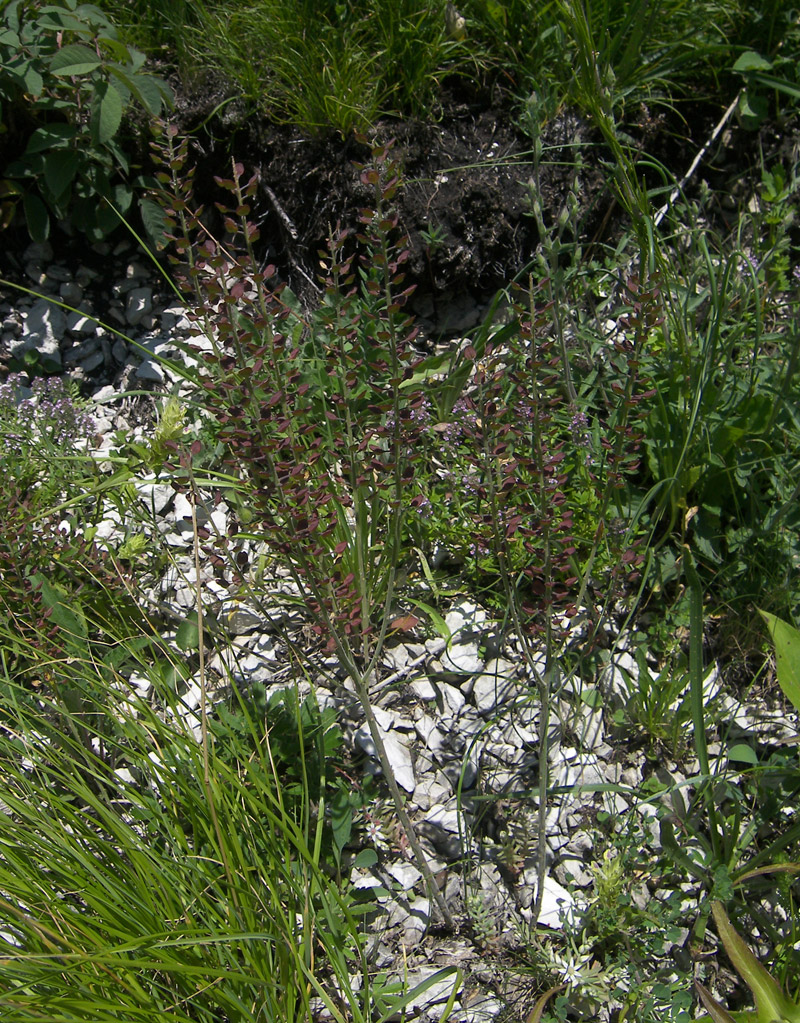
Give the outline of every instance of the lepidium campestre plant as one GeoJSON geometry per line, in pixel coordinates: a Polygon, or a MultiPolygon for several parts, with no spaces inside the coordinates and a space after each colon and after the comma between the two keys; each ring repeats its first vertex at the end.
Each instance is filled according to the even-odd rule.
{"type": "Polygon", "coordinates": [[[403,309],[409,291],[402,288],[405,248],[395,241],[398,217],[388,208],[400,182],[398,168],[386,147],[374,146],[370,163],[361,168],[361,181],[372,202],[361,214],[361,230],[355,240],[347,231],[335,230],[324,263],[324,301],[319,315],[308,325],[295,314],[280,289],[268,289],[274,268],[258,269],[253,247],[258,229],[247,219],[257,180],[242,183],[243,166],[234,164],[232,178],[217,183],[233,197],[235,216],[226,215],[224,228],[241,243],[244,255],[233,255],[208,235],[199,247],[191,247],[189,206],[177,179],[180,157],[170,155],[173,194],[170,215],[179,251],[190,256],[190,274],[201,301],[199,313],[212,348],[203,352],[208,405],[219,425],[218,437],[227,446],[230,474],[244,484],[253,521],[260,525],[250,538],[265,544],[290,573],[312,616],[314,627],[354,684],[402,826],[433,898],[447,926],[454,925],[404,806],[370,702],[370,686],[380,659],[393,609],[402,546],[403,490],[412,475],[423,427],[417,412],[425,399],[411,384],[418,359],[411,345],[415,334],[403,309]],[[356,240],[361,248],[360,267],[352,250],[356,240]]]}

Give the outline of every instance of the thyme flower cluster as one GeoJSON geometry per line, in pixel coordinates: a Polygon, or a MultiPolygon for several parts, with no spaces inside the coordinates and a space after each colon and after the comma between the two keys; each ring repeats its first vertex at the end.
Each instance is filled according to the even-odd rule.
{"type": "Polygon", "coordinates": [[[77,402],[69,387],[61,378],[35,378],[28,389],[24,374],[11,374],[0,386],[0,433],[5,454],[19,455],[36,442],[46,442],[59,447],[65,447],[90,436],[95,428],[93,417],[77,402]]]}

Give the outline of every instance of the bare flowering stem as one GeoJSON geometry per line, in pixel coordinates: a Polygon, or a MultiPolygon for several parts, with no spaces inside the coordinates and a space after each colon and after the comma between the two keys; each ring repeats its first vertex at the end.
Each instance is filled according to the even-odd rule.
{"type": "Polygon", "coordinates": [[[443,921],[448,930],[452,931],[456,930],[456,925],[442,892],[435,880],[426,854],[421,845],[413,823],[406,809],[403,796],[396,781],[379,726],[372,708],[369,692],[369,677],[361,677],[356,683],[356,692],[365,714],[365,718],[387,783],[388,784],[398,818],[414,855],[415,862],[423,877],[429,896],[439,910],[443,921]]]}

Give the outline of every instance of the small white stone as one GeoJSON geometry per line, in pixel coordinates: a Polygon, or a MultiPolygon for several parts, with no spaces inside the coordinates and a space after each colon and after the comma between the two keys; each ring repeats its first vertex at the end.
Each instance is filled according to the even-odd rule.
{"type": "Polygon", "coordinates": [[[412,888],[422,876],[421,873],[413,864],[405,862],[399,862],[391,864],[387,868],[387,872],[402,888],[407,890],[412,888]]]}
{"type": "Polygon", "coordinates": [[[164,383],[165,379],[165,374],[161,365],[149,357],[145,357],[137,368],[136,375],[140,380],[158,383],[164,383]]]}
{"type": "Polygon", "coordinates": [[[562,929],[567,921],[575,904],[575,900],[569,891],[552,878],[544,877],[543,894],[541,909],[537,923],[542,926],[548,927],[552,929],[562,929]]]}
{"type": "Polygon", "coordinates": [[[480,656],[477,642],[452,642],[440,657],[445,670],[466,674],[475,674],[483,669],[483,661],[480,656]]]}
{"type": "Polygon", "coordinates": [[[142,699],[146,699],[152,689],[152,680],[146,676],[133,673],[129,679],[130,684],[134,687],[137,693],[142,699]]]}
{"type": "Polygon", "coordinates": [[[384,665],[391,671],[397,671],[402,669],[408,664],[410,657],[408,649],[405,645],[400,644],[398,646],[386,649],[384,653],[383,660],[384,665]]]}
{"type": "Polygon", "coordinates": [[[150,314],[152,310],[152,288],[148,287],[133,288],[129,293],[127,297],[125,316],[127,321],[131,327],[140,323],[144,317],[150,314]]]}
{"type": "Polygon", "coordinates": [[[428,678],[417,679],[410,683],[410,687],[419,699],[426,701],[432,701],[436,699],[437,695],[437,690],[428,678]]]}
{"type": "Polygon", "coordinates": [[[186,333],[190,330],[192,325],[183,307],[178,305],[165,308],[162,312],[161,317],[161,327],[167,334],[178,333],[186,333]]]}
{"type": "Polygon", "coordinates": [[[457,717],[466,703],[466,699],[463,693],[459,689],[452,685],[445,683],[441,683],[439,687],[445,707],[454,717],[457,717]]]}
{"type": "Polygon", "coordinates": [[[445,622],[450,632],[452,637],[456,637],[460,632],[468,630],[473,631],[477,629],[486,622],[486,611],[471,601],[463,600],[456,603],[445,616],[445,622]]]}
{"type": "Polygon", "coordinates": [[[636,661],[633,656],[626,651],[621,651],[615,654],[613,661],[603,670],[600,679],[600,688],[606,694],[608,702],[612,710],[626,707],[632,692],[636,692],[638,687],[639,669],[636,661]]]}
{"type": "Polygon", "coordinates": [[[480,713],[486,716],[493,714],[497,708],[509,702],[514,696],[517,686],[516,680],[505,666],[508,662],[493,661],[486,665],[487,670],[474,680],[472,687],[472,694],[474,702],[480,713]]]}
{"type": "Polygon", "coordinates": [[[67,315],[66,322],[66,329],[69,333],[90,335],[95,333],[99,325],[98,321],[83,313],[79,312],[71,312],[67,315]]]}
{"type": "Polygon", "coordinates": [[[446,736],[439,728],[434,718],[424,713],[415,723],[415,727],[418,737],[425,745],[430,752],[435,753],[439,752],[443,747],[446,736]]]}
{"type": "MultiPolygon", "coordinates": [[[[387,757],[397,783],[402,788],[409,793],[413,793],[416,787],[416,781],[414,773],[411,753],[409,747],[403,742],[391,731],[386,732],[381,728],[382,737],[387,757]]],[[[377,761],[377,750],[367,727],[362,725],[355,734],[355,744],[371,757],[377,761]]],[[[380,709],[374,708],[375,712],[380,709]]]]}
{"type": "Polygon", "coordinates": [[[159,516],[164,516],[175,496],[175,491],[170,485],[156,482],[152,479],[136,480],[134,485],[140,500],[148,510],[159,516]]]}
{"type": "Polygon", "coordinates": [[[437,772],[432,778],[429,774],[420,780],[415,790],[414,796],[416,805],[423,811],[429,810],[434,806],[446,802],[452,795],[454,789],[442,772],[437,772]]]}

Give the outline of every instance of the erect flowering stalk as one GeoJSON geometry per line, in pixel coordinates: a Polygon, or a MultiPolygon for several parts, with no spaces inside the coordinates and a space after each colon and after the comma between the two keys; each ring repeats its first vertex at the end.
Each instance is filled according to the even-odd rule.
{"type": "Polygon", "coordinates": [[[635,410],[642,391],[635,351],[619,350],[621,366],[615,366],[613,389],[607,406],[575,405],[576,385],[563,368],[570,351],[553,336],[555,322],[550,303],[538,303],[539,294],[531,283],[513,307],[515,327],[492,334],[480,352],[468,347],[465,354],[473,366],[468,385],[453,410],[458,414],[436,432],[438,444],[444,436],[457,451],[459,478],[454,481],[452,495],[471,524],[472,555],[476,569],[499,578],[507,619],[521,646],[540,703],[538,887],[534,918],[541,908],[545,874],[545,825],[547,812],[549,724],[552,700],[561,685],[559,660],[571,618],[582,611],[597,553],[603,547],[607,562],[604,581],[610,595],[635,572],[639,554],[625,548],[625,537],[610,524],[614,498],[636,465],[635,410]]]}
{"type": "MultiPolygon", "coordinates": [[[[410,384],[418,358],[411,345],[416,332],[402,309],[411,290],[402,287],[406,248],[394,240],[398,218],[388,208],[399,184],[399,171],[386,148],[374,147],[371,163],[361,169],[361,183],[372,191],[372,205],[361,212],[361,265],[357,269],[350,233],[336,228],[324,257],[324,296],[321,310],[308,321],[297,314],[279,288],[269,289],[275,268],[258,269],[253,247],[258,230],[248,219],[257,179],[242,183],[244,168],[234,163],[232,178],[216,182],[233,196],[234,213],[224,217],[228,235],[237,234],[244,254],[234,255],[207,235],[189,270],[202,301],[195,315],[212,341],[201,349],[207,406],[214,413],[231,472],[245,483],[249,511],[258,526],[250,535],[267,546],[288,569],[311,614],[314,626],[354,683],[398,815],[432,898],[449,928],[455,926],[404,805],[370,701],[370,683],[381,658],[393,608],[397,570],[402,551],[403,489],[411,474],[424,427],[413,413],[423,399],[410,384]]],[[[173,207],[189,208],[185,197],[173,207]]]]}

